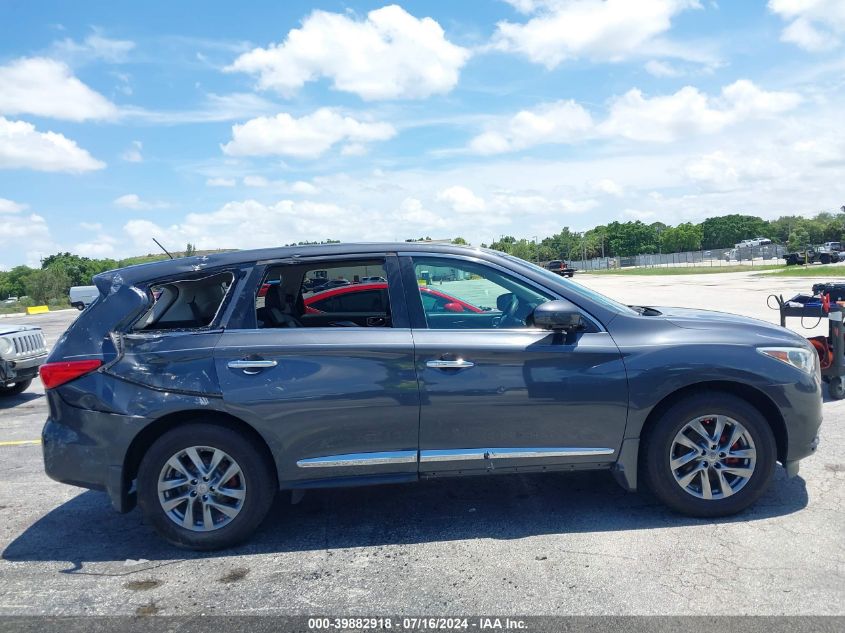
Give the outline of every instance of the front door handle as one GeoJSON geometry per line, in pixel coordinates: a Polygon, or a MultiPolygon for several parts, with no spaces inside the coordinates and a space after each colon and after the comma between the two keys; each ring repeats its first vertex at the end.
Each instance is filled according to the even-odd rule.
{"type": "Polygon", "coordinates": [[[473,362],[461,359],[453,360],[438,359],[434,360],[430,360],[425,363],[428,368],[443,369],[461,369],[475,367],[473,362]]]}
{"type": "Polygon", "coordinates": [[[273,360],[252,360],[245,359],[241,360],[237,360],[229,361],[227,365],[230,369],[241,369],[246,374],[253,375],[259,373],[261,370],[277,366],[277,361],[273,360]]]}

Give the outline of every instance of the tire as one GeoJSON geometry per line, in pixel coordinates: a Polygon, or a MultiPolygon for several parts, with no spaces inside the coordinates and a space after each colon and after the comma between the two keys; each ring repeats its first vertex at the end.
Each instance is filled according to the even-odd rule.
{"type": "Polygon", "coordinates": [[[32,382],[31,378],[22,381],[0,386],[0,397],[9,397],[17,395],[25,391],[29,387],[32,382]]]}
{"type": "Polygon", "coordinates": [[[256,441],[223,425],[211,423],[188,423],[165,433],[152,444],[142,459],[137,477],[138,503],[144,518],[162,538],[174,545],[192,550],[213,550],[229,547],[249,538],[265,518],[275,498],[277,481],[272,460],[256,441]],[[184,452],[194,447],[207,469],[218,451],[226,456],[208,473],[209,481],[205,485],[191,458],[184,452]],[[165,485],[185,480],[185,484],[163,493],[173,503],[185,499],[168,512],[163,506],[158,488],[162,478],[165,485]],[[187,520],[189,503],[193,529],[177,524],[179,512],[187,520]],[[206,506],[213,525],[215,521],[219,524],[204,532],[206,506]],[[240,469],[238,473],[221,481],[232,463],[240,469]],[[171,468],[172,458],[178,458],[181,471],[171,468]],[[221,494],[222,490],[239,495],[239,499],[221,494]],[[228,509],[226,514],[216,509],[225,505],[228,509]],[[182,478],[182,474],[191,475],[193,479],[182,478]],[[215,493],[215,484],[219,484],[219,490],[215,493]],[[211,500],[207,505],[205,497],[211,500]]]}
{"type": "MultiPolygon", "coordinates": [[[[767,488],[773,476],[777,455],[775,439],[771,428],[761,413],[745,400],[724,392],[706,392],[685,399],[671,406],[643,436],[645,443],[641,452],[641,472],[646,485],[658,499],[673,510],[686,515],[705,518],[727,516],[741,512],[757,501],[767,488]],[[670,464],[672,454],[680,461],[695,452],[690,448],[688,454],[674,452],[685,447],[675,441],[690,422],[704,417],[702,429],[716,435],[716,416],[721,416],[725,430],[715,451],[709,451],[713,444],[706,446],[707,456],[699,456],[673,471],[670,464]],[[755,453],[754,459],[719,458],[729,440],[724,437],[738,427],[746,431],[725,450],[738,455],[755,453]],[[676,477],[694,476],[685,489],[676,477]],[[749,477],[741,477],[733,472],[751,472],[749,477]],[[725,483],[730,489],[730,494],[722,494],[718,489],[724,490],[725,483]],[[692,473],[696,468],[704,472],[692,473]],[[709,490],[712,498],[705,498],[709,490]],[[703,477],[708,477],[706,486],[703,477]]],[[[693,440],[694,445],[704,444],[703,437],[688,429],[686,438],[701,438],[701,442],[693,440]]]]}
{"type": "Polygon", "coordinates": [[[84,303],[80,302],[77,302],[72,304],[72,308],[73,307],[80,311],[83,311],[85,307],[84,303]]]}
{"type": "Polygon", "coordinates": [[[824,264],[828,264],[832,261],[829,255],[821,255],[820,258],[820,263],[824,264]]]}
{"type": "Polygon", "coordinates": [[[845,382],[841,376],[831,376],[828,381],[828,393],[831,398],[835,400],[840,400],[845,398],[845,382]]]}

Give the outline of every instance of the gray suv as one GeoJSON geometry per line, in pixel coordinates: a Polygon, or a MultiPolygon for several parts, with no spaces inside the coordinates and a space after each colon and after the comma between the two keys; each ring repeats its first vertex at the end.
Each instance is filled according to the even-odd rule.
{"type": "Polygon", "coordinates": [[[610,471],[628,491],[644,483],[667,506],[691,516],[714,517],[739,512],[755,502],[770,483],[777,461],[793,476],[800,460],[815,451],[822,414],[818,356],[806,340],[785,329],[749,318],[698,310],[623,305],[532,264],[501,253],[458,246],[402,243],[308,246],[225,253],[135,266],[95,276],[100,295],[57,343],[41,372],[50,406],[42,443],[47,474],[58,481],[106,491],[117,511],[128,512],[137,502],[148,523],[169,542],[195,549],[222,548],[247,538],[265,517],[277,492],[322,487],[398,483],[427,478],[503,473],[586,470],[610,471]],[[323,289],[314,280],[380,277],[387,281],[323,289]]]}
{"type": "Polygon", "coordinates": [[[26,390],[37,375],[39,367],[47,359],[47,352],[46,343],[41,328],[35,326],[17,325],[0,321],[0,397],[16,395],[26,390]]]}

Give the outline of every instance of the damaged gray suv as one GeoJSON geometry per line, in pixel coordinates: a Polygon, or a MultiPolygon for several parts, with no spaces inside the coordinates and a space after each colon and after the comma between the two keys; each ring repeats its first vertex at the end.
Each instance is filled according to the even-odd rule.
{"type": "Polygon", "coordinates": [[[94,277],[100,295],[59,340],[41,371],[49,402],[49,416],[42,434],[47,475],[61,482],[106,491],[118,512],[130,511],[137,502],[147,522],[170,543],[199,550],[225,547],[247,538],[265,518],[278,490],[409,482],[424,478],[545,471],[606,470],[630,491],[644,483],[663,503],[684,514],[710,518],[739,512],[757,500],[769,485],[778,461],[791,476],[817,446],[822,400],[818,358],[806,340],[790,331],[755,320],[717,312],[622,305],[537,266],[498,252],[455,246],[405,243],[297,247],[234,252],[133,266],[94,277]]]}

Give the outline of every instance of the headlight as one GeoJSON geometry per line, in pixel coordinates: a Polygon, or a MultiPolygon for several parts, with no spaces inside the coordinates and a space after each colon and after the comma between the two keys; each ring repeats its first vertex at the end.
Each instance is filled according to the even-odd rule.
{"type": "Polygon", "coordinates": [[[818,360],[817,352],[795,347],[766,347],[764,348],[757,348],[759,352],[770,357],[788,364],[809,374],[817,372],[818,360]]]}
{"type": "Polygon", "coordinates": [[[13,349],[13,344],[11,340],[7,338],[0,337],[0,357],[10,354],[13,349]]]}

